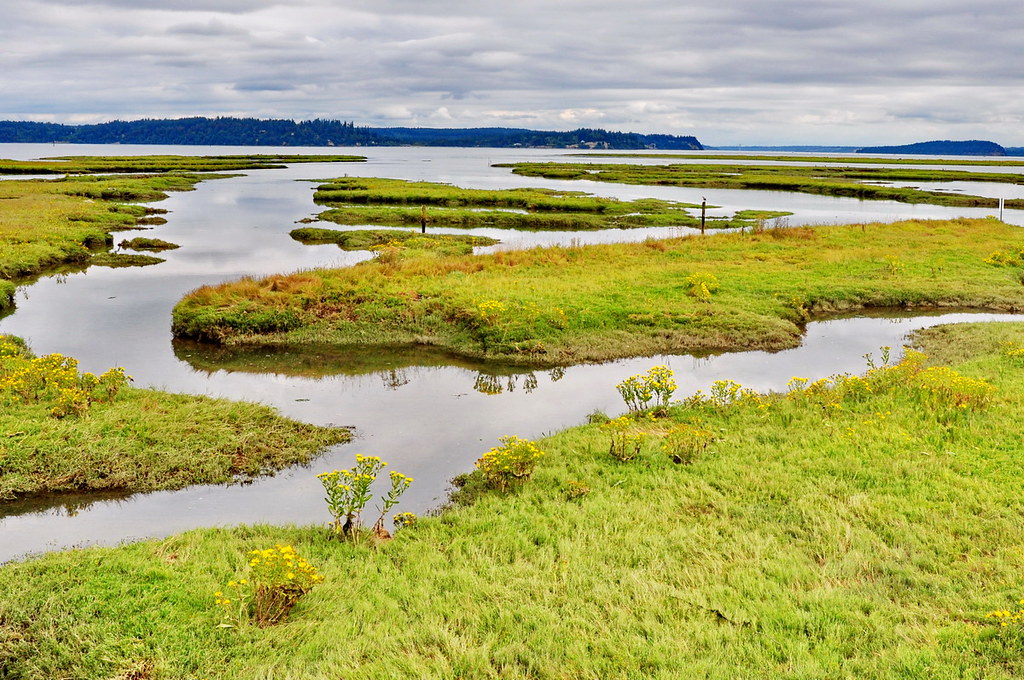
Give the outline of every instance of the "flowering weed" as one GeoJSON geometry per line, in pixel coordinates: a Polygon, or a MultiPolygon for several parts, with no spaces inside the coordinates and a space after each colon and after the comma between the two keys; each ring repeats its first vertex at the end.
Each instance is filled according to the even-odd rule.
{"type": "Polygon", "coordinates": [[[292,546],[278,544],[272,548],[261,550],[254,550],[249,553],[249,578],[228,581],[229,595],[222,591],[215,593],[215,604],[222,610],[225,626],[235,627],[248,618],[261,627],[273,625],[282,621],[300,598],[325,579],[312,565],[299,555],[292,546]]]}
{"type": "Polygon", "coordinates": [[[623,462],[631,460],[638,455],[646,437],[645,433],[635,430],[635,420],[624,415],[604,423],[599,427],[610,435],[610,445],[609,452],[612,457],[623,462]]]}
{"type": "MultiPolygon", "coordinates": [[[[372,496],[371,487],[378,474],[387,464],[378,457],[356,455],[356,465],[351,469],[336,470],[317,475],[326,491],[325,500],[333,520],[330,524],[332,532],[336,535],[358,540],[362,523],[362,513],[372,496]]],[[[397,504],[399,498],[410,486],[414,479],[395,471],[390,472],[391,488],[382,498],[382,505],[380,515],[373,526],[374,533],[384,536],[383,519],[387,512],[397,504]]]]}
{"type": "Polygon", "coordinates": [[[648,409],[652,399],[658,407],[664,408],[668,407],[671,396],[677,387],[673,371],[664,365],[655,365],[645,374],[635,375],[628,378],[619,383],[616,387],[631,412],[640,412],[648,409]]]}
{"type": "Polygon", "coordinates": [[[481,472],[489,485],[502,491],[507,491],[513,486],[529,479],[536,467],[539,460],[544,454],[533,441],[522,439],[514,435],[498,438],[502,445],[491,449],[476,462],[476,466],[481,472]]]}

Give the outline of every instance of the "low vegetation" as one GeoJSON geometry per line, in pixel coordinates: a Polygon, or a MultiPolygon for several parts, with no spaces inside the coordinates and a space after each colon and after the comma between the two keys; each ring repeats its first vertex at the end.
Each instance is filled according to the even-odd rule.
{"type": "Polygon", "coordinates": [[[548,365],[690,350],[776,349],[798,344],[804,322],[813,316],[870,307],[969,307],[1011,311],[1024,308],[1021,267],[990,262],[993,251],[1018,252],[1023,242],[1019,229],[993,220],[960,219],[833,227],[772,229],[751,233],[679,238],[632,244],[539,248],[474,256],[366,262],[346,269],[308,271],[197,289],[173,310],[173,332],[179,337],[229,344],[431,345],[466,355],[548,365]]]}
{"type": "Polygon", "coordinates": [[[668,406],[663,416],[626,416],[645,439],[634,455],[621,459],[609,453],[609,430],[598,423],[572,428],[536,443],[543,452],[528,483],[488,491],[481,471],[471,475],[464,488],[476,486],[475,501],[420,519],[387,542],[337,541],[322,527],[245,527],[199,530],[131,545],[52,554],[0,568],[0,669],[16,678],[353,678],[775,678],[983,677],[1004,680],[1024,675],[1024,629],[1016,618],[990,615],[1019,609],[1023,501],[1019,492],[1019,415],[1024,405],[1024,328],[1019,324],[991,324],[926,331],[916,341],[926,355],[956,357],[953,366],[937,365],[917,353],[894,365],[884,349],[867,375],[812,382],[796,376],[787,394],[760,395],[723,380],[709,393],[668,406]],[[261,575],[246,570],[271,545],[315,567],[317,585],[297,600],[283,623],[265,627],[247,619],[223,628],[225,581],[261,575]]]}
{"type": "Polygon", "coordinates": [[[130,388],[130,377],[116,367],[99,376],[79,372],[75,359],[57,354],[34,357],[20,340],[0,334],[0,501],[48,493],[76,491],[143,491],[174,488],[201,483],[219,483],[270,472],[311,459],[327,445],[347,441],[351,435],[344,429],[314,427],[282,418],[267,406],[130,388]]]}
{"type": "MultiPolygon", "coordinates": [[[[597,197],[585,193],[533,188],[496,190],[466,189],[446,184],[375,178],[342,178],[320,186],[314,195],[314,202],[332,207],[319,215],[320,219],[346,225],[406,226],[427,224],[440,227],[472,228],[483,227],[526,230],[592,230],[618,228],[700,226],[699,205],[652,199],[628,201],[597,197]],[[698,209],[697,215],[687,211],[698,209]]],[[[751,227],[766,220],[791,214],[786,212],[748,210],[738,212],[729,220],[718,217],[706,220],[705,228],[740,228],[751,227]]]]}
{"type": "Polygon", "coordinates": [[[364,162],[366,157],[346,155],[252,154],[247,155],[193,156],[161,155],[129,156],[70,156],[46,158],[38,160],[16,160],[0,159],[0,174],[11,175],[27,174],[36,175],[46,174],[75,175],[79,174],[132,173],[160,174],[182,172],[227,172],[243,170],[282,168],[289,164],[317,162],[364,162]]]}
{"type": "Polygon", "coordinates": [[[147,251],[160,251],[179,248],[179,245],[160,239],[149,238],[141,237],[137,237],[130,239],[125,239],[118,243],[118,248],[147,251]]]}
{"type": "MultiPolygon", "coordinates": [[[[924,190],[918,188],[886,186],[889,182],[940,182],[963,181],[1010,183],[1021,183],[1021,175],[1012,173],[982,172],[904,168],[890,168],[852,167],[834,163],[802,166],[787,164],[762,165],[757,163],[732,165],[691,163],[663,165],[648,165],[550,162],[546,163],[519,163],[500,166],[511,167],[514,173],[525,176],[567,180],[584,179],[589,181],[702,188],[783,191],[872,200],[888,200],[909,203],[925,203],[955,207],[997,208],[999,203],[998,199],[961,193],[924,190]]],[[[1024,199],[1009,199],[1004,205],[1008,208],[1024,209],[1024,199]]]]}
{"type": "Polygon", "coordinates": [[[369,250],[379,252],[392,250],[422,254],[448,255],[471,254],[474,247],[495,245],[499,241],[492,238],[480,236],[441,234],[390,229],[366,230],[339,230],[309,227],[293,229],[290,233],[292,238],[305,244],[335,244],[344,250],[369,250]]]}
{"type": "Polygon", "coordinates": [[[947,158],[939,161],[933,158],[866,156],[855,155],[833,156],[753,154],[733,153],[718,153],[712,154],[688,152],[684,153],[635,152],[629,153],[611,153],[592,152],[568,155],[584,156],[590,158],[598,157],[684,159],[688,161],[692,160],[735,161],[773,162],[793,164],[804,164],[811,163],[849,165],[867,164],[876,165],[934,165],[1024,167],[1024,160],[1013,160],[991,157],[980,159],[960,156],[954,159],[947,158]]]}
{"type": "Polygon", "coordinates": [[[113,244],[112,232],[163,223],[162,210],[136,204],[166,199],[167,192],[192,190],[199,181],[228,176],[211,172],[281,167],[283,163],[365,160],[359,157],[337,156],[268,156],[184,157],[176,156],[102,157],[73,157],[35,161],[0,160],[0,174],[61,174],[65,177],[48,180],[9,180],[0,182],[0,311],[12,306],[16,281],[67,265],[102,264],[108,266],[134,266],[159,262],[159,258],[122,257],[105,253],[113,244]],[[91,173],[121,173],[115,175],[91,173]]]}

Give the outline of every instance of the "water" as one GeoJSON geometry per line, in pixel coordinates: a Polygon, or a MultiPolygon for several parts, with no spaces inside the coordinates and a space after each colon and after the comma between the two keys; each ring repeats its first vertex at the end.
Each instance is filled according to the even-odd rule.
{"type": "MultiPolygon", "coordinates": [[[[853,319],[810,324],[805,343],[798,349],[771,354],[751,352],[697,358],[686,356],[656,357],[533,372],[469,362],[434,353],[325,350],[312,356],[234,355],[171,341],[170,310],[183,295],[202,284],[321,266],[346,266],[366,257],[365,253],[347,253],[332,246],[303,246],[287,236],[295,221],[319,212],[310,199],[314,184],[297,180],[359,174],[439,181],[482,188],[537,186],[583,190],[621,198],[656,196],[692,202],[705,194],[710,201],[740,208],[787,209],[797,213],[789,223],[853,222],[918,216],[948,217],[970,213],[965,210],[759,192],[685,190],[520,178],[490,163],[561,158],[561,152],[478,149],[318,149],[323,153],[366,153],[372,161],[358,164],[299,164],[286,169],[253,171],[237,178],[205,182],[156,205],[172,212],[151,234],[183,246],[160,255],[168,261],[150,268],[93,269],[45,278],[19,291],[17,312],[0,321],[0,332],[25,337],[37,353],[61,352],[79,358],[83,370],[101,372],[112,365],[124,366],[139,385],[175,391],[261,401],[305,422],[356,426],[357,441],[334,447],[309,468],[294,468],[248,485],[208,486],[98,501],[92,496],[5,506],[0,521],[0,562],[31,553],[90,543],[109,544],[196,527],[246,522],[315,523],[326,519],[316,472],[349,465],[356,452],[382,456],[393,468],[416,478],[400,509],[421,513],[442,502],[450,477],[471,469],[478,456],[506,433],[532,438],[580,423],[596,408],[612,414],[624,410],[614,384],[659,362],[675,369],[682,397],[725,377],[760,390],[782,389],[793,375],[811,378],[865,370],[863,355],[883,345],[897,346],[911,328],[974,317],[960,315],[903,319],[853,319]]],[[[67,154],[191,153],[195,154],[267,152],[262,149],[191,147],[49,147],[45,145],[0,145],[0,156],[15,157],[67,154]]],[[[554,233],[479,231],[503,239],[503,247],[640,239],[684,230],[645,230],[554,233]]]]}

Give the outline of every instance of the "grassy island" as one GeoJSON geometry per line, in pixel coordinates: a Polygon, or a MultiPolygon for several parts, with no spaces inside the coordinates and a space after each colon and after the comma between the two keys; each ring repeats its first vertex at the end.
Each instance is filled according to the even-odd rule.
{"type": "Polygon", "coordinates": [[[307,462],[328,445],[350,440],[347,429],[314,427],[284,418],[267,406],[194,396],[187,396],[129,387],[130,377],[117,367],[99,376],[79,373],[75,359],[61,355],[33,356],[20,340],[0,334],[0,502],[43,494],[66,492],[120,491],[131,492],[178,488],[199,483],[219,483],[269,473],[297,463],[307,462]]]}
{"type": "MultiPolygon", "coordinates": [[[[755,163],[738,165],[690,163],[662,165],[637,165],[617,163],[539,163],[529,162],[498,165],[512,168],[513,173],[525,176],[567,180],[584,179],[590,181],[719,189],[739,189],[793,192],[872,200],[888,200],[907,203],[924,203],[955,207],[997,208],[999,203],[998,199],[961,193],[924,190],[918,188],[887,186],[890,182],[991,182],[1020,184],[1023,180],[1021,174],[928,169],[856,167],[856,161],[849,162],[855,167],[843,167],[848,159],[836,160],[831,164],[802,166],[787,164],[763,165],[755,163]]],[[[1006,200],[1005,208],[1024,209],[1024,199],[1006,200]]]]}
{"type": "MultiPolygon", "coordinates": [[[[724,382],[713,393],[670,408],[662,417],[628,419],[642,443],[631,461],[610,456],[608,429],[596,423],[570,429],[538,442],[544,453],[533,479],[507,493],[487,490],[376,545],[332,540],[323,527],[248,527],[200,530],[131,545],[51,554],[0,568],[0,666],[10,678],[232,678],[374,679],[395,678],[780,678],[883,680],[926,677],[1007,680],[1024,675],[1024,628],[1019,621],[989,614],[1020,609],[1024,501],[1021,497],[1019,415],[1024,405],[1024,329],[1019,323],[938,329],[918,336],[922,351],[954,360],[951,366],[936,366],[915,355],[895,366],[880,360],[866,376],[809,384],[795,381],[788,395],[754,395],[724,382]],[[325,581],[300,601],[285,624],[223,628],[215,594],[248,572],[248,551],[290,545],[317,566],[325,581]],[[675,463],[662,446],[681,427],[709,433],[710,442],[687,464],[675,463]]],[[[479,484],[474,473],[464,490],[479,484]]]]}
{"type": "Polygon", "coordinates": [[[551,365],[690,350],[778,349],[798,344],[804,322],[816,315],[876,307],[1024,309],[1021,230],[988,218],[809,228],[791,228],[609,245],[540,248],[483,255],[366,262],[346,269],[309,271],[200,288],[184,298],[173,311],[173,328],[176,336],[226,344],[325,345],[413,344],[434,346],[465,355],[551,365]]]}
{"type": "MultiPolygon", "coordinates": [[[[627,201],[592,196],[583,192],[570,192],[536,188],[493,190],[467,189],[439,183],[377,178],[341,178],[318,187],[314,197],[315,203],[331,207],[319,215],[319,219],[345,225],[419,226],[426,220],[430,226],[464,228],[492,227],[502,229],[567,231],[651,227],[700,227],[700,219],[687,211],[701,208],[697,205],[649,198],[627,201]]],[[[727,220],[719,217],[707,220],[706,228],[736,228],[751,227],[761,221],[792,214],[778,211],[742,210],[727,220]]]]}

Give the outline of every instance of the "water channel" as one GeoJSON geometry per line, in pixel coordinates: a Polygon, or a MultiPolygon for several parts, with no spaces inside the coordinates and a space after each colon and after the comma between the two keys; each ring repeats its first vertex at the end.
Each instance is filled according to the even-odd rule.
{"type": "MultiPolygon", "coordinates": [[[[250,171],[239,177],[200,183],[196,191],[176,194],[157,205],[170,211],[167,222],[151,233],[183,247],[160,255],[167,261],[153,267],[118,269],[99,268],[45,277],[19,290],[16,312],[0,320],[0,332],[23,336],[37,354],[59,352],[79,358],[83,370],[99,372],[116,365],[124,366],[139,386],[263,402],[298,420],[355,427],[355,442],[334,447],[308,467],[293,468],[249,484],[209,486],[99,500],[92,494],[0,506],[0,562],[38,552],[164,535],[194,527],[260,522],[310,524],[326,521],[317,472],[347,466],[357,452],[382,456],[393,468],[417,479],[399,509],[422,513],[443,502],[451,476],[471,470],[475,459],[507,433],[532,438],[580,423],[595,409],[615,414],[624,408],[614,384],[657,363],[668,363],[676,373],[680,398],[723,378],[760,390],[780,390],[792,376],[815,378],[865,370],[864,355],[886,345],[898,347],[909,330],[939,323],[1007,317],[967,314],[834,320],[810,324],[800,348],[775,353],[749,352],[699,357],[685,356],[651,357],[537,372],[472,362],[429,351],[355,352],[320,347],[303,354],[265,351],[247,354],[171,341],[170,309],[188,291],[203,284],[314,267],[350,265],[368,256],[327,246],[303,246],[287,236],[297,220],[317,214],[309,180],[351,175],[422,179],[480,188],[539,186],[580,190],[625,199],[653,196],[698,203],[703,195],[726,212],[748,208],[792,211],[789,224],[849,223],[926,217],[983,216],[990,211],[761,192],[645,187],[521,178],[491,164],[519,160],[569,160],[558,150],[404,149],[288,149],[292,152],[364,154],[370,161],[356,164],[298,164],[285,169],[250,171]]],[[[0,157],[21,158],[62,155],[267,153],[260,148],[0,145],[0,157]]],[[[499,248],[559,243],[632,240],[691,232],[685,229],[590,232],[509,232],[478,230],[503,240],[499,248]]],[[[1024,225],[1022,211],[1006,211],[1005,221],[1024,225]]]]}

